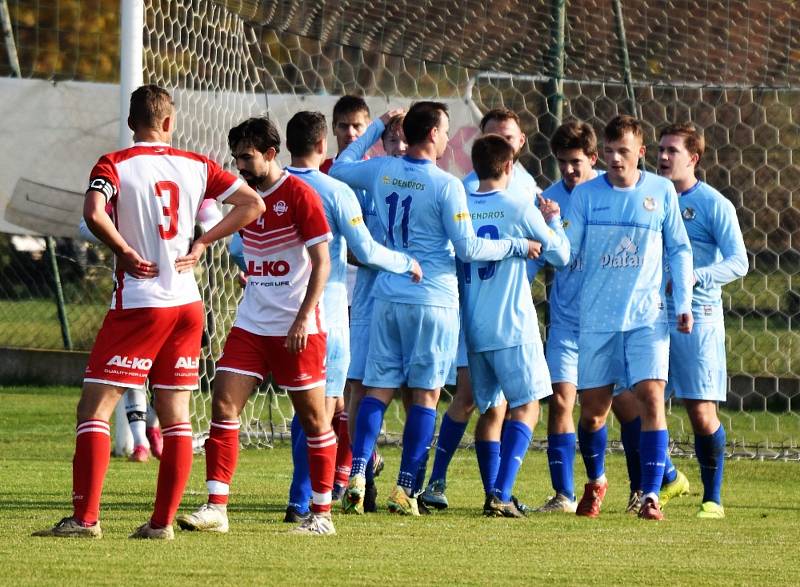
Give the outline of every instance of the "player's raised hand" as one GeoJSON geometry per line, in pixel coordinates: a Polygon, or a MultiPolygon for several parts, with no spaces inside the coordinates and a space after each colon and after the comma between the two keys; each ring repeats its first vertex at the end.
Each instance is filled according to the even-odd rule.
{"type": "Polygon", "coordinates": [[[150,279],[158,276],[159,272],[157,263],[143,259],[135,250],[130,248],[125,250],[116,256],[117,262],[117,268],[138,279],[150,279]]]}
{"type": "Polygon", "coordinates": [[[177,258],[175,262],[175,267],[178,272],[181,273],[191,270],[202,257],[207,245],[201,242],[195,241],[192,245],[190,252],[186,255],[177,258]]]}
{"type": "Polygon", "coordinates": [[[412,259],[412,267],[409,272],[414,283],[418,283],[422,280],[423,274],[421,267],[416,260],[412,259]]]}
{"type": "Polygon", "coordinates": [[[306,326],[307,319],[298,316],[293,323],[289,330],[285,341],[284,346],[291,353],[296,354],[306,349],[308,336],[306,326]]]}
{"type": "Polygon", "coordinates": [[[536,259],[541,255],[542,244],[538,241],[528,239],[528,255],[527,255],[529,259],[536,259]]]}
{"type": "Polygon", "coordinates": [[[397,109],[392,109],[380,116],[380,120],[384,125],[388,125],[389,121],[394,117],[405,113],[405,108],[395,108],[397,109]]]}
{"type": "Polygon", "coordinates": [[[693,316],[691,312],[677,315],[677,329],[679,332],[688,334],[691,333],[693,326],[693,316]]]}
{"type": "Polygon", "coordinates": [[[543,196],[540,192],[537,196],[539,208],[546,222],[550,222],[554,217],[560,215],[560,207],[557,202],[543,197],[543,196]]]}

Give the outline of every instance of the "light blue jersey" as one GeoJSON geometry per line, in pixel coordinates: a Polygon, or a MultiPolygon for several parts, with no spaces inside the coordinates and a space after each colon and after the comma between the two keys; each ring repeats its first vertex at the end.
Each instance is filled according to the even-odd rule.
{"type": "Polygon", "coordinates": [[[420,263],[424,276],[420,284],[411,284],[407,277],[386,273],[379,273],[373,288],[373,296],[384,301],[457,308],[458,302],[455,255],[466,262],[500,260],[510,256],[526,257],[529,243],[524,239],[493,241],[476,237],[467,209],[464,188],[458,179],[437,167],[432,161],[424,159],[385,157],[362,160],[363,154],[380,136],[385,127],[380,120],[375,120],[364,134],[339,155],[330,171],[331,175],[355,188],[365,189],[373,198],[381,224],[386,233],[387,248],[408,254],[420,263]]]}
{"type": "MultiPolygon", "coordinates": [[[[459,263],[459,283],[462,295],[461,304],[463,326],[469,352],[476,353],[523,345],[540,340],[537,318],[529,287],[524,259],[514,258],[501,261],[470,263],[459,263]]],[[[569,261],[569,243],[562,229],[560,216],[553,218],[548,226],[539,210],[528,201],[506,191],[471,192],[467,202],[472,221],[478,236],[489,239],[510,238],[527,238],[542,242],[542,257],[555,266],[563,266],[569,261]]]]}
{"type": "MultiPolygon", "coordinates": [[[[399,274],[406,274],[412,268],[412,260],[405,254],[389,250],[374,241],[365,225],[361,208],[355,194],[347,185],[315,169],[290,167],[286,170],[310,185],[320,196],[332,235],[332,239],[329,244],[331,267],[330,275],[324,291],[323,302],[325,310],[326,320],[330,328],[347,327],[348,323],[347,285],[347,249],[349,248],[360,262],[374,269],[387,271],[399,274]]],[[[410,277],[406,276],[402,278],[409,281],[410,277]]]]}
{"type": "MultiPolygon", "coordinates": [[[[734,207],[726,198],[715,189],[700,180],[692,188],[680,194],[678,200],[684,224],[692,247],[695,282],[692,301],[692,311],[695,323],[722,321],[721,286],[747,274],[748,262],[745,246],[734,207]]],[[[675,322],[675,308],[672,296],[667,296],[667,304],[670,320],[675,322]]]]}
{"type": "MultiPolygon", "coordinates": [[[[351,325],[362,324],[369,324],[371,318],[373,305],[372,288],[379,272],[367,266],[359,266],[357,272],[355,285],[353,290],[350,314],[351,325]]],[[[379,243],[385,243],[385,232],[377,216],[377,211],[372,197],[363,190],[356,190],[356,194],[363,214],[365,224],[373,239],[379,243]]]]}
{"type": "Polygon", "coordinates": [[[660,291],[663,273],[662,259],[665,253],[672,269],[674,297],[678,313],[690,313],[692,300],[692,260],[690,243],[680,213],[677,196],[672,182],[649,172],[641,172],[638,182],[630,188],[615,188],[606,174],[577,186],[572,192],[569,209],[566,215],[566,231],[571,247],[571,263],[583,258],[583,278],[580,290],[580,332],[624,332],[667,321],[660,291]]]}

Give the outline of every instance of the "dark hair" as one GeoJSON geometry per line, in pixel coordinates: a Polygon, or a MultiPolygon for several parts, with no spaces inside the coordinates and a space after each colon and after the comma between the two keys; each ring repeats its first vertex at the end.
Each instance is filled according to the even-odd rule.
{"type": "Polygon", "coordinates": [[[513,161],[514,157],[514,150],[512,146],[506,139],[499,135],[495,134],[487,134],[475,140],[472,147],[471,154],[473,166],[477,176],[480,180],[500,178],[508,161],[513,161]]]}
{"type": "Polygon", "coordinates": [[[664,136],[671,135],[679,136],[683,138],[685,147],[689,153],[698,155],[698,162],[702,158],[705,148],[705,141],[703,136],[692,123],[686,122],[670,124],[661,130],[659,136],[659,142],[664,136]]]}
{"type": "Polygon", "coordinates": [[[228,134],[228,144],[230,149],[234,151],[239,145],[251,146],[261,153],[265,153],[270,148],[274,148],[276,153],[280,152],[280,137],[278,129],[270,119],[263,117],[254,117],[246,120],[230,130],[228,134]]]}
{"type": "Polygon", "coordinates": [[[448,116],[448,109],[446,104],[440,102],[428,101],[421,101],[413,104],[405,116],[403,123],[403,129],[406,141],[409,146],[418,144],[425,141],[430,131],[440,125],[442,115],[448,116]]]}
{"type": "Polygon", "coordinates": [[[486,126],[490,121],[495,120],[501,122],[508,120],[513,120],[521,130],[521,124],[519,116],[513,111],[507,108],[496,108],[488,111],[481,120],[479,125],[481,132],[484,132],[486,126]]]}
{"type": "Polygon", "coordinates": [[[390,133],[398,131],[402,133],[403,125],[403,121],[406,114],[399,114],[392,117],[386,125],[380,139],[384,142],[388,137],[390,133]]]}
{"type": "Polygon", "coordinates": [[[593,128],[587,123],[576,120],[570,120],[559,126],[551,139],[550,144],[552,153],[557,156],[558,152],[564,150],[580,149],[588,158],[598,153],[597,144],[597,138],[593,128]]]}
{"type": "Polygon", "coordinates": [[[340,117],[359,112],[364,112],[369,119],[370,115],[370,111],[366,102],[362,97],[353,95],[344,95],[334,105],[332,118],[334,127],[340,117]]]}
{"type": "Polygon", "coordinates": [[[174,103],[169,93],[164,89],[156,85],[145,85],[138,88],[131,94],[128,121],[133,128],[157,128],[164,119],[172,113],[174,103]]]}
{"type": "Polygon", "coordinates": [[[604,137],[605,141],[616,141],[622,139],[625,133],[631,132],[635,137],[639,139],[642,144],[644,143],[644,132],[641,122],[637,119],[628,115],[618,115],[608,122],[604,130],[604,137]]]}
{"type": "Polygon", "coordinates": [[[298,157],[309,155],[313,150],[315,145],[327,135],[327,128],[325,116],[321,112],[305,111],[301,111],[296,113],[288,122],[286,130],[286,146],[291,155],[298,157]]]}

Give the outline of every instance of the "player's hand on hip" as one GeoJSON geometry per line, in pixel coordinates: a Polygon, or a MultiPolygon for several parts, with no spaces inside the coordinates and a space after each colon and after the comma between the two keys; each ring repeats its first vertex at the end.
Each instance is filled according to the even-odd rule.
{"type": "Polygon", "coordinates": [[[550,199],[546,199],[541,194],[537,194],[538,203],[539,209],[543,216],[546,222],[550,222],[555,217],[560,215],[560,207],[558,203],[550,199]]]}
{"type": "Polygon", "coordinates": [[[527,255],[529,259],[537,259],[541,255],[542,245],[540,242],[528,239],[528,244],[528,255],[527,255]]]}
{"type": "Polygon", "coordinates": [[[385,127],[393,117],[400,115],[405,113],[405,109],[401,108],[395,108],[397,109],[392,109],[388,111],[379,117],[381,121],[385,127]]]}
{"type": "Polygon", "coordinates": [[[693,326],[693,315],[690,313],[685,313],[677,315],[677,331],[688,334],[691,333],[693,326]]]}
{"type": "Polygon", "coordinates": [[[306,320],[298,317],[289,329],[284,345],[290,353],[298,353],[306,349],[308,336],[306,328],[306,320]]]}
{"type": "Polygon", "coordinates": [[[140,279],[150,279],[158,276],[159,272],[157,263],[143,259],[134,249],[127,249],[116,256],[117,268],[134,277],[140,279]]]}
{"type": "Polygon", "coordinates": [[[192,245],[190,252],[186,255],[177,258],[175,262],[175,267],[178,272],[181,273],[191,270],[198,262],[202,257],[207,245],[196,240],[192,245]]]}
{"type": "Polygon", "coordinates": [[[409,273],[411,274],[411,278],[414,283],[418,283],[422,280],[423,274],[421,267],[416,260],[412,259],[412,267],[409,273]]]}

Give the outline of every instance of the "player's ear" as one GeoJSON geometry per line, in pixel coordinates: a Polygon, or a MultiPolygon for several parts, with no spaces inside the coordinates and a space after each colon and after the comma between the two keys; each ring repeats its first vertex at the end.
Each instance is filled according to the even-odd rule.
{"type": "Polygon", "coordinates": [[[513,159],[509,159],[505,164],[504,168],[504,172],[509,176],[513,173],[513,169],[514,163],[513,159]]]}
{"type": "Polygon", "coordinates": [[[590,166],[593,167],[595,166],[598,158],[598,155],[599,154],[595,153],[588,156],[589,162],[590,162],[590,166]]]}
{"type": "Polygon", "coordinates": [[[170,133],[173,127],[174,113],[169,115],[168,115],[162,120],[161,125],[161,130],[165,133],[170,133]]]}
{"type": "Polygon", "coordinates": [[[640,147],[639,152],[639,158],[643,158],[645,156],[646,152],[646,145],[642,144],[640,147]]]}
{"type": "Polygon", "coordinates": [[[129,129],[134,132],[136,132],[136,129],[133,121],[130,116],[129,116],[127,120],[127,124],[129,129]]]}

